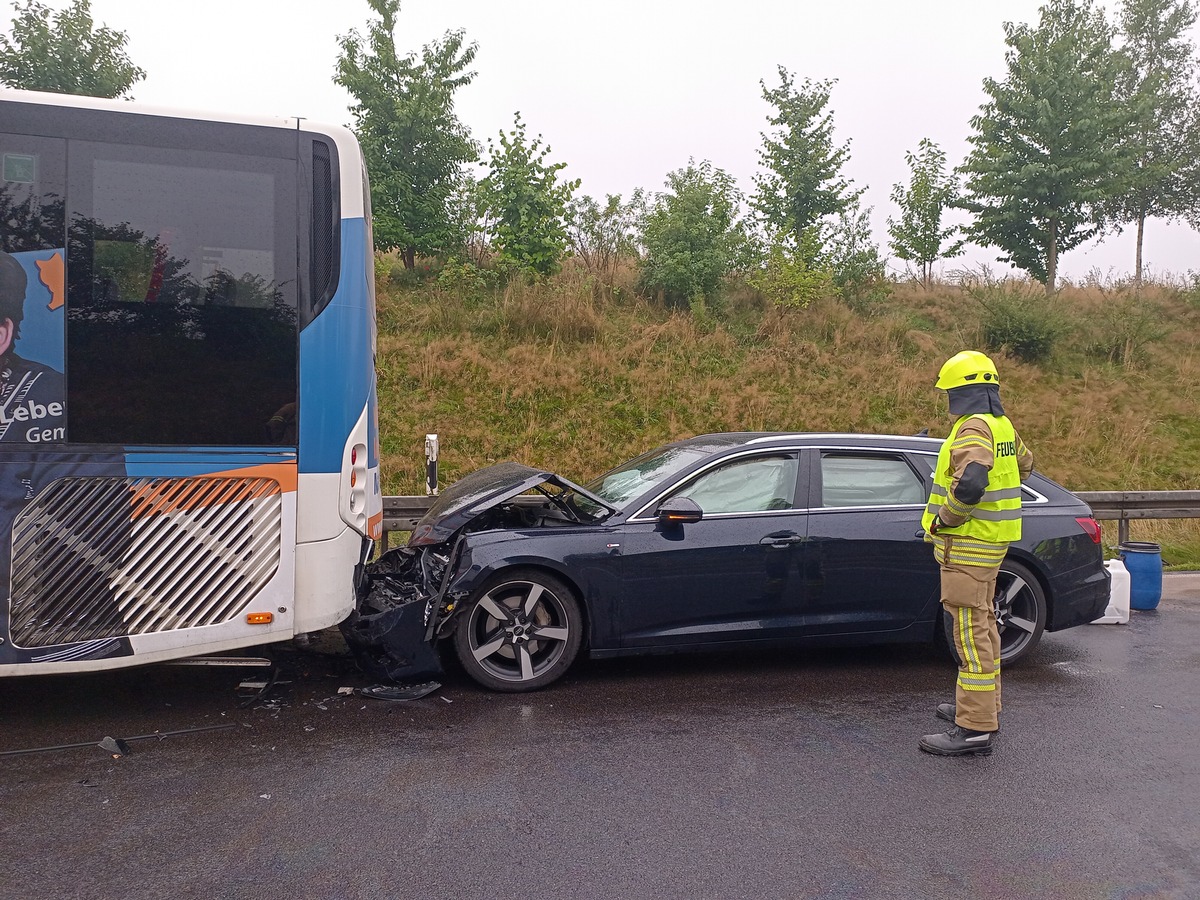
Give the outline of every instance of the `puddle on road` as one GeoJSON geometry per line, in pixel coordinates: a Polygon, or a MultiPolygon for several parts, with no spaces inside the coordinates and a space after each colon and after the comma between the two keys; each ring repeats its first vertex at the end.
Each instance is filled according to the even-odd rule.
{"type": "Polygon", "coordinates": [[[1055,673],[1077,678],[1091,678],[1097,676],[1097,670],[1089,666],[1084,665],[1074,661],[1062,661],[1051,663],[1049,666],[1055,673]]]}

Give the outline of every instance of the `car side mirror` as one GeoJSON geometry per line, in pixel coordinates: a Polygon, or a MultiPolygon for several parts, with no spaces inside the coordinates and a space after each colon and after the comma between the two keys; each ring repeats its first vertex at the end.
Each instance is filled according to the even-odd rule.
{"type": "Polygon", "coordinates": [[[679,525],[697,522],[703,518],[703,512],[700,506],[693,500],[687,497],[674,497],[666,500],[659,506],[656,513],[658,521],[661,525],[679,525]]]}

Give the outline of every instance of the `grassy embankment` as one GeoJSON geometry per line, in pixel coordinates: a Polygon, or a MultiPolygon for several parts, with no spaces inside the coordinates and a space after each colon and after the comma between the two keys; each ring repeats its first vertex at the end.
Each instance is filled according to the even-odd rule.
{"type": "MultiPolygon", "coordinates": [[[[828,298],[805,310],[772,308],[746,288],[734,289],[718,313],[671,311],[633,295],[628,280],[614,291],[596,289],[582,273],[569,270],[544,285],[514,284],[500,290],[404,273],[390,257],[377,260],[380,400],[385,494],[423,493],[425,433],[440,434],[443,485],[483,465],[510,459],[545,467],[581,481],[642,450],[677,438],[713,431],[760,430],[854,431],[909,434],[924,429],[944,437],[951,423],[932,382],[942,361],[959,349],[982,346],[983,301],[1035,295],[1022,285],[940,286],[931,291],[903,284],[869,316],[828,298]]],[[[1006,409],[1035,453],[1038,469],[1073,490],[1172,490],[1200,488],[1200,329],[1200,307],[1193,296],[1171,287],[1148,287],[1138,302],[1120,291],[1095,286],[1066,289],[1050,301],[1063,329],[1048,360],[1034,365],[997,353],[1006,409]]],[[[1168,565],[1200,568],[1200,522],[1134,522],[1131,538],[1160,542],[1168,565]]],[[[1116,523],[1108,523],[1105,543],[1116,544],[1116,523]]]]}

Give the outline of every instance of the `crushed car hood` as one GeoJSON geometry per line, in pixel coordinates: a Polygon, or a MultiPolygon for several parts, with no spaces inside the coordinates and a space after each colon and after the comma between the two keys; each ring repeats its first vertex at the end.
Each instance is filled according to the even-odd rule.
{"type": "Polygon", "coordinates": [[[542,484],[548,484],[577,493],[605,509],[617,511],[612,505],[581,487],[553,473],[512,462],[506,462],[475,471],[456,482],[439,495],[433,505],[416,525],[409,540],[410,545],[425,545],[445,542],[459,529],[482,513],[542,484]]]}

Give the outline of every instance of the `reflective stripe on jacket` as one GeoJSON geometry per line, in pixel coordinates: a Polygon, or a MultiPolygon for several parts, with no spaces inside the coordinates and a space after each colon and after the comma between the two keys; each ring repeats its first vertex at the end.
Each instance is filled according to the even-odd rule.
{"type": "MultiPolygon", "coordinates": [[[[974,544],[974,560],[962,559],[963,564],[991,565],[990,558],[996,554],[984,552],[983,544],[1008,544],[1021,538],[1021,482],[1018,462],[1015,430],[1008,418],[981,413],[959,418],[940,450],[934,475],[934,483],[922,522],[927,532],[934,518],[945,504],[957,514],[970,516],[960,525],[939,527],[938,536],[962,536],[955,549],[965,551],[974,544]],[[992,434],[991,449],[993,460],[984,494],[974,507],[964,505],[952,495],[951,488],[958,474],[951,469],[951,451],[956,448],[957,435],[963,424],[973,418],[983,419],[992,434]]],[[[977,442],[981,438],[967,438],[977,442]]]]}

